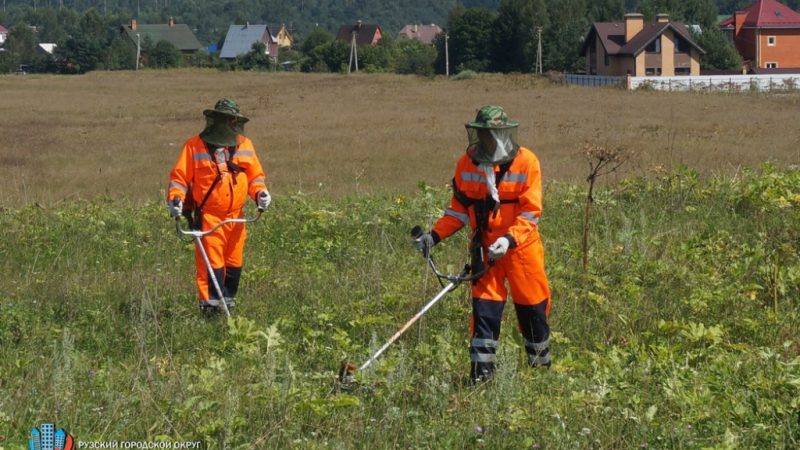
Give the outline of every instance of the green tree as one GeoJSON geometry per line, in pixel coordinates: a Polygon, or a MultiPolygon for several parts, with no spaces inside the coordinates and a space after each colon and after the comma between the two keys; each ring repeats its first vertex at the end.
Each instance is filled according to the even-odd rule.
{"type": "Polygon", "coordinates": [[[625,7],[624,0],[591,0],[588,5],[588,18],[589,22],[612,22],[622,20],[625,13],[625,7]]]}
{"type": "Polygon", "coordinates": [[[704,29],[715,26],[718,13],[717,7],[713,0],[644,0],[640,6],[641,11],[648,19],[652,20],[656,14],[662,13],[666,13],[670,15],[670,20],[678,20],[683,21],[688,24],[695,24],[699,25],[704,29]]]}
{"type": "Polygon", "coordinates": [[[333,41],[334,36],[323,29],[319,28],[315,28],[303,41],[300,46],[303,53],[308,54],[314,49],[319,46],[333,41]]]}
{"type": "Polygon", "coordinates": [[[305,72],[322,72],[326,71],[333,72],[347,71],[347,64],[349,59],[350,47],[349,43],[337,40],[333,40],[325,44],[317,46],[309,53],[307,58],[302,65],[301,70],[305,72]]]}
{"type": "Polygon", "coordinates": [[[532,71],[536,57],[537,35],[537,27],[545,28],[548,24],[547,8],[544,0],[502,0],[499,7],[492,34],[492,69],[503,72],[528,72],[532,71]]]}
{"type": "Polygon", "coordinates": [[[267,71],[273,69],[273,64],[270,56],[266,52],[266,44],[257,40],[252,46],[250,51],[243,55],[237,56],[236,60],[235,67],[239,69],[251,71],[267,71]]]}
{"type": "Polygon", "coordinates": [[[548,10],[550,21],[550,25],[546,30],[543,37],[543,62],[544,70],[552,70],[568,72],[576,70],[584,66],[584,59],[580,57],[579,53],[581,45],[590,25],[588,19],[586,0],[548,0],[548,10]]]}
{"type": "Polygon", "coordinates": [[[55,55],[61,63],[63,73],[84,73],[90,71],[95,70],[104,58],[104,50],[99,41],[90,39],[82,35],[73,37],[69,37],[63,44],[58,46],[55,51],[55,55]]]}
{"type": "Polygon", "coordinates": [[[4,48],[8,52],[21,64],[26,64],[30,65],[34,64],[36,57],[36,50],[38,43],[35,35],[31,28],[23,24],[17,24],[10,29],[8,35],[4,48]]]}
{"type": "Polygon", "coordinates": [[[703,48],[707,53],[701,57],[700,65],[702,69],[723,70],[739,70],[742,66],[742,59],[738,52],[730,41],[720,29],[716,27],[712,27],[704,30],[700,33],[694,35],[695,40],[699,46],[703,48]]]}
{"type": "Polygon", "coordinates": [[[165,40],[160,40],[149,52],[149,58],[150,66],[156,68],[167,68],[178,67],[182,65],[182,54],[173,44],[165,40]]]}
{"type": "MultiPolygon", "coordinates": [[[[492,61],[491,49],[491,37],[493,32],[494,12],[483,8],[475,8],[471,9],[455,8],[448,22],[449,36],[449,51],[451,72],[454,67],[456,72],[463,70],[485,71],[489,68],[492,61]]],[[[443,55],[443,51],[439,54],[443,55]]]]}
{"type": "Polygon", "coordinates": [[[425,44],[417,40],[400,39],[397,43],[397,51],[396,72],[403,74],[414,74],[428,76],[434,75],[434,65],[437,55],[436,48],[431,45],[425,44]]]}

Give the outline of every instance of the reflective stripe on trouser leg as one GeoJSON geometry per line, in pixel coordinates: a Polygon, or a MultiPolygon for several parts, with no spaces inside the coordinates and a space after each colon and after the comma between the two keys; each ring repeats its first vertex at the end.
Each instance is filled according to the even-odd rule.
{"type": "Polygon", "coordinates": [[[522,334],[529,365],[533,367],[542,366],[549,366],[550,362],[549,341],[549,326],[547,322],[547,313],[549,298],[543,301],[533,305],[525,305],[515,304],[519,327],[522,334]]]}
{"type": "Polygon", "coordinates": [[[226,298],[234,298],[237,292],[241,273],[242,269],[241,267],[225,267],[225,276],[224,283],[222,288],[223,294],[226,298]]]}
{"type": "Polygon", "coordinates": [[[496,351],[498,344],[503,309],[506,302],[473,298],[472,325],[470,345],[471,377],[475,379],[491,377],[495,369],[496,357],[496,351]]]}

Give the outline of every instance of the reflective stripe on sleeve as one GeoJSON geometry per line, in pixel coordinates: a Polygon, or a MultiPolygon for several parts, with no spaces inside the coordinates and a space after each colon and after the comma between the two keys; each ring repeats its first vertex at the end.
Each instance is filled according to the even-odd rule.
{"type": "Polygon", "coordinates": [[[527,173],[506,173],[502,180],[503,182],[524,183],[526,182],[528,177],[527,173]]]}
{"type": "Polygon", "coordinates": [[[247,156],[252,157],[254,156],[254,152],[251,150],[240,150],[235,153],[235,157],[242,156],[247,156]]]}
{"type": "Polygon", "coordinates": [[[451,216],[456,218],[461,221],[465,225],[469,223],[469,217],[467,214],[458,212],[452,209],[448,208],[445,212],[445,216],[451,216]]]}
{"type": "Polygon", "coordinates": [[[211,156],[207,153],[194,153],[192,158],[196,161],[202,160],[206,160],[210,161],[212,160],[211,156]]]}
{"type": "Polygon", "coordinates": [[[469,172],[461,172],[461,177],[462,181],[485,182],[486,180],[485,175],[477,173],[469,172]]]}
{"type": "Polygon", "coordinates": [[[534,215],[534,213],[527,212],[523,212],[519,214],[521,215],[520,216],[538,225],[539,221],[539,218],[534,215]]]}
{"type": "Polygon", "coordinates": [[[254,179],[250,182],[249,186],[251,186],[256,183],[258,182],[265,183],[265,178],[261,177],[259,177],[254,179]]]}
{"type": "Polygon", "coordinates": [[[185,193],[188,191],[188,188],[184,186],[180,183],[173,181],[169,183],[169,185],[168,189],[170,189],[174,187],[178,188],[185,193]]]}

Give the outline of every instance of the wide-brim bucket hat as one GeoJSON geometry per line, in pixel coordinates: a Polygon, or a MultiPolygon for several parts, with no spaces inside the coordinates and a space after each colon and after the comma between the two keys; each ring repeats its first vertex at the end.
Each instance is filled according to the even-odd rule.
{"type": "Polygon", "coordinates": [[[519,126],[519,122],[510,120],[508,116],[504,111],[502,107],[493,105],[488,105],[480,108],[474,121],[465,124],[465,128],[484,129],[501,129],[514,128],[519,126]]]}
{"type": "Polygon", "coordinates": [[[242,124],[247,123],[250,119],[241,114],[239,105],[231,99],[223,98],[217,101],[213,109],[207,109],[202,112],[207,118],[213,118],[221,116],[234,117],[240,120],[242,124]]]}
{"type": "Polygon", "coordinates": [[[216,103],[213,109],[207,109],[202,112],[206,118],[206,128],[200,133],[200,137],[209,144],[222,147],[231,147],[237,145],[237,136],[244,133],[244,124],[250,120],[240,113],[239,105],[231,99],[223,98],[216,103]]]}

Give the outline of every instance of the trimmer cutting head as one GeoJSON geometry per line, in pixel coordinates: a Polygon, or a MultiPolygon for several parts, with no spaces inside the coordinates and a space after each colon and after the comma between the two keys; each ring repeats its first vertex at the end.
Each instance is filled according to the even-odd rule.
{"type": "Polygon", "coordinates": [[[352,385],[356,384],[356,380],[354,374],[356,367],[352,362],[344,361],[341,366],[339,372],[339,382],[345,385],[352,385]]]}

